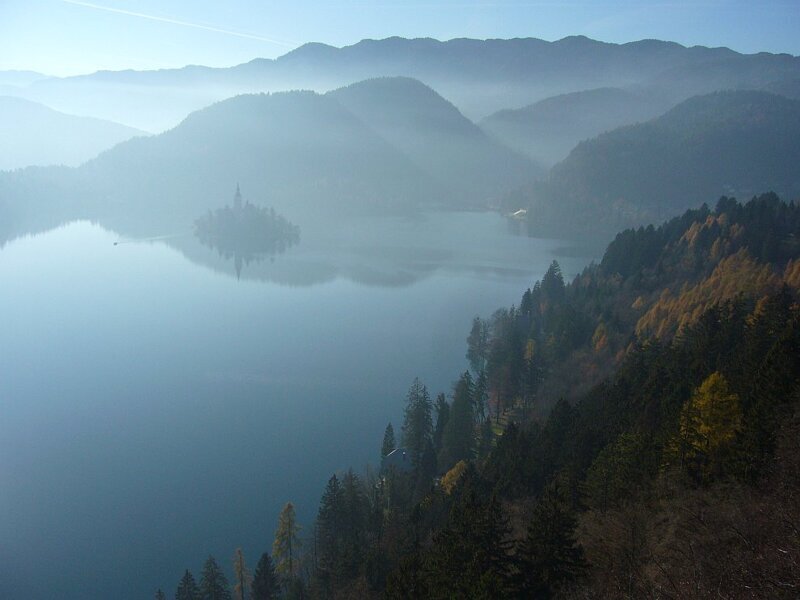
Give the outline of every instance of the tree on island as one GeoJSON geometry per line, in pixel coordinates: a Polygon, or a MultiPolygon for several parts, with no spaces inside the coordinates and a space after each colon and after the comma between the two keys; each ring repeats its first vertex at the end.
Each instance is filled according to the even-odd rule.
{"type": "Polygon", "coordinates": [[[209,212],[195,221],[195,234],[202,244],[217,250],[225,259],[235,259],[238,275],[242,264],[283,253],[293,245],[299,242],[300,229],[270,207],[259,207],[247,201],[243,203],[238,185],[233,207],[228,206],[209,212]]]}

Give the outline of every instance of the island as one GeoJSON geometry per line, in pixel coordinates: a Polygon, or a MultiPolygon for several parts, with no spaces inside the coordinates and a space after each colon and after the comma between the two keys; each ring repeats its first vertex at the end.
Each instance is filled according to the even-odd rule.
{"type": "Polygon", "coordinates": [[[237,276],[240,276],[243,264],[274,257],[300,242],[300,229],[270,207],[260,207],[247,201],[243,202],[239,185],[237,185],[232,206],[228,206],[209,212],[195,221],[195,235],[202,244],[217,250],[221,256],[229,260],[234,260],[237,276]]]}

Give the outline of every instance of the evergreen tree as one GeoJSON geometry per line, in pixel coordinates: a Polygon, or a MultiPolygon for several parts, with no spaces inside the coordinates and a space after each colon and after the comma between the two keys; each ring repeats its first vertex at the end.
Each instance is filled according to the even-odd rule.
{"type": "Polygon", "coordinates": [[[516,585],[522,598],[549,598],[564,584],[577,578],[585,567],[582,550],[575,540],[576,521],[573,515],[555,487],[551,485],[545,491],[536,506],[524,540],[518,546],[516,555],[518,568],[516,585]]]}
{"type": "Polygon", "coordinates": [[[175,596],[175,600],[200,600],[200,593],[194,578],[190,571],[187,569],[180,581],[175,596]]]}
{"type": "Polygon", "coordinates": [[[163,591],[160,588],[156,590],[155,596],[155,600],[166,600],[166,596],[163,591]]]}
{"type": "Polygon", "coordinates": [[[449,411],[450,407],[446,400],[444,392],[437,395],[435,407],[436,413],[436,421],[433,436],[433,446],[437,454],[441,449],[442,440],[446,424],[449,418],[449,411]]]}
{"type": "Polygon", "coordinates": [[[287,585],[290,580],[295,577],[297,571],[296,554],[299,547],[299,528],[297,524],[295,510],[292,503],[288,502],[280,513],[272,549],[275,560],[275,570],[287,585]]]}
{"type": "Polygon", "coordinates": [[[489,328],[487,323],[478,317],[475,317],[467,341],[468,348],[466,356],[474,372],[478,373],[485,368],[489,345],[489,328]]]}
{"type": "Polygon", "coordinates": [[[541,292],[543,301],[549,306],[558,305],[563,301],[565,294],[565,286],[563,277],[560,266],[554,259],[544,276],[541,283],[541,292]]]}
{"type": "MultiPolygon", "coordinates": [[[[434,536],[433,545],[427,554],[426,569],[426,581],[430,598],[504,598],[512,595],[511,583],[512,561],[509,553],[512,544],[508,540],[510,529],[497,500],[492,496],[488,502],[482,502],[473,490],[468,489],[451,511],[447,526],[434,536]]],[[[461,481],[471,477],[465,473],[461,481]]]]}
{"type": "Polygon", "coordinates": [[[251,585],[251,576],[246,564],[241,547],[236,549],[233,562],[234,572],[234,600],[245,600],[248,595],[247,593],[251,585]]]}
{"type": "Polygon", "coordinates": [[[341,547],[339,574],[343,579],[350,579],[356,576],[363,560],[366,543],[366,524],[368,508],[367,500],[360,479],[350,468],[342,477],[342,510],[341,547]]]}
{"type": "Polygon", "coordinates": [[[432,598],[424,572],[423,553],[416,542],[411,552],[401,560],[398,568],[389,575],[386,588],[385,597],[389,600],[402,600],[432,598]]]}
{"type": "Polygon", "coordinates": [[[317,564],[319,580],[324,590],[329,591],[336,581],[337,570],[342,548],[341,540],[344,517],[344,496],[342,487],[335,473],[329,480],[320,502],[317,520],[317,564]]]}
{"type": "Polygon", "coordinates": [[[492,450],[494,438],[494,432],[489,418],[486,418],[480,425],[480,434],[478,443],[477,454],[478,458],[482,459],[487,457],[492,450]]]}
{"type": "Polygon", "coordinates": [[[475,381],[472,404],[473,404],[473,411],[477,422],[481,423],[486,420],[488,404],[488,382],[485,370],[481,370],[478,374],[478,376],[475,381]]]}
{"type": "Polygon", "coordinates": [[[231,600],[231,595],[228,582],[224,574],[213,557],[210,555],[205,563],[201,574],[199,590],[200,590],[200,600],[231,600]]]}
{"type": "Polygon", "coordinates": [[[438,463],[435,450],[434,450],[432,441],[428,439],[424,450],[420,459],[420,463],[416,472],[416,480],[413,499],[416,501],[422,500],[430,491],[433,479],[436,475],[438,471],[438,463]]]}
{"type": "Polygon", "coordinates": [[[279,580],[271,558],[268,553],[263,553],[257,565],[253,578],[251,589],[251,600],[273,600],[279,597],[280,591],[279,580]]]}
{"type": "Polygon", "coordinates": [[[384,458],[396,448],[396,444],[393,427],[390,422],[385,429],[381,451],[381,457],[384,458]]]}
{"type": "Polygon", "coordinates": [[[448,469],[461,460],[469,460],[474,457],[475,441],[475,432],[472,405],[473,389],[473,383],[469,372],[464,372],[454,387],[453,400],[450,409],[450,416],[444,431],[440,464],[443,469],[448,469]]]}
{"type": "Polygon", "coordinates": [[[402,443],[410,455],[413,465],[418,468],[427,441],[432,439],[433,426],[432,421],[432,403],[427,389],[416,377],[408,393],[402,432],[402,443]]]}

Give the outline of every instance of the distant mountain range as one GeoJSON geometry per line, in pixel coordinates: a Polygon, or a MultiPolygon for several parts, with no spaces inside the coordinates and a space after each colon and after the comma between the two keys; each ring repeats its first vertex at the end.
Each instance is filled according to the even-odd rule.
{"type": "Polygon", "coordinates": [[[37,81],[43,80],[48,78],[48,76],[34,71],[16,70],[10,70],[6,71],[0,71],[0,86],[26,86],[37,81]]]}
{"type": "Polygon", "coordinates": [[[34,165],[58,165],[77,166],[118,143],[139,135],[144,135],[144,132],[108,121],[85,117],[78,117],[58,112],[40,104],[16,97],[0,96],[0,170],[8,170],[34,165]]]}
{"type": "Polygon", "coordinates": [[[649,40],[620,44],[603,43],[579,35],[552,42],[531,38],[503,40],[454,39],[449,41],[395,38],[368,40],[340,48],[315,43],[307,44],[275,60],[259,59],[230,68],[189,67],[154,71],[100,72],[85,76],[46,79],[33,82],[20,93],[29,98],[70,113],[100,117],[155,132],[173,126],[192,111],[238,93],[300,89],[326,91],[373,77],[402,76],[419,79],[440,93],[471,119],[483,118],[499,110],[525,106],[556,95],[597,88],[612,87],[658,93],[665,102],[673,104],[691,96],[723,89],[760,88],[783,80],[800,78],[800,57],[763,53],[746,56],[725,48],[685,47],[675,43],[649,40]]]}
{"type": "Polygon", "coordinates": [[[548,178],[507,196],[505,202],[508,207],[529,206],[528,216],[532,232],[550,235],[609,234],[627,227],[659,222],[705,201],[725,195],[746,199],[763,190],[772,190],[789,199],[800,199],[800,101],[757,91],[730,91],[700,96],[687,100],[660,117],[645,123],[620,128],[579,144],[564,161],[553,167],[548,178]]]}
{"type": "MultiPolygon", "coordinates": [[[[550,42],[533,39],[495,40],[372,39],[342,48],[310,43],[275,60],[259,59],[227,69],[200,67],[144,72],[101,72],[80,77],[31,79],[18,93],[82,114],[98,114],[157,130],[180,123],[162,134],[123,142],[77,169],[31,169],[0,177],[0,203],[7,237],[34,218],[39,206],[47,215],[83,215],[107,220],[125,218],[183,222],[227,200],[237,181],[254,201],[272,204],[296,222],[300,215],[358,212],[404,212],[434,208],[528,207],[531,232],[547,236],[607,235],[627,226],[659,221],[722,193],[742,197],[772,189],[790,199],[800,195],[796,165],[800,156],[797,87],[800,76],[800,57],[770,54],[743,55],[724,48],[687,47],[653,40],[607,45],[581,36],[550,42]],[[243,91],[315,87],[318,91],[245,94],[228,98],[243,91]],[[478,127],[470,118],[485,117],[478,127]]],[[[73,132],[75,156],[49,160],[73,164],[116,141],[97,142],[95,151],[81,146],[94,136],[73,132]]],[[[23,129],[5,138],[13,140],[36,137],[23,129]]],[[[119,140],[138,132],[114,128],[119,140]]]]}

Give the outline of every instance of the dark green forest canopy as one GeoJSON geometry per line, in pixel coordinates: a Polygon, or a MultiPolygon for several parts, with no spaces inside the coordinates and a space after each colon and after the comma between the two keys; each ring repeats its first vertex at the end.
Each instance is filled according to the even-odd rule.
{"type": "MultiPolygon", "coordinates": [[[[704,205],[658,227],[625,230],[610,244],[603,258],[567,284],[556,262],[519,302],[471,325],[467,355],[473,371],[460,374],[449,395],[432,397],[423,383],[415,379],[408,392],[401,442],[413,458],[413,470],[334,474],[328,482],[295,575],[281,582],[285,597],[433,598],[630,597],[737,597],[743,588],[754,598],[792,598],[800,580],[795,566],[800,558],[800,461],[795,440],[800,429],[800,247],[800,208],[768,193],[743,204],[723,196],[712,210],[704,205]],[[660,320],[676,326],[653,329],[660,320]]],[[[376,431],[376,456],[381,433],[385,441],[382,453],[394,444],[394,435],[376,431]]]]}

